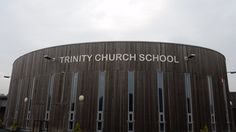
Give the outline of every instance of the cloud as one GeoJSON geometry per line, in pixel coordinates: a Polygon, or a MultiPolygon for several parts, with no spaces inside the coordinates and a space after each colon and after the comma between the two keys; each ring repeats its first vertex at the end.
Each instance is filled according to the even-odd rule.
{"type": "Polygon", "coordinates": [[[102,0],[96,5],[92,7],[91,6],[92,10],[90,13],[91,18],[90,20],[91,24],[96,31],[96,29],[100,30],[121,31],[126,31],[135,29],[139,28],[143,28],[147,27],[153,17],[158,17],[158,15],[161,15],[161,11],[162,11],[165,5],[164,1],[158,0],[136,1],[128,0],[118,0],[120,1],[112,0],[102,0]]]}
{"type": "MultiPolygon", "coordinates": [[[[18,57],[28,52],[42,48],[52,46],[70,43],[89,41],[118,40],[133,40],[156,41],[162,41],[191,44],[211,48],[224,54],[227,59],[227,66],[229,70],[235,70],[236,60],[235,54],[236,44],[235,36],[236,32],[236,19],[235,8],[236,0],[210,0],[206,1],[202,0],[195,1],[183,0],[119,0],[72,0],[68,1],[62,0],[50,0],[46,1],[36,0],[0,0],[0,42],[1,46],[0,51],[1,52],[0,61],[2,62],[0,70],[1,73],[10,73],[13,61],[18,57]]],[[[230,80],[231,90],[236,90],[236,83],[231,75],[230,80]]]]}

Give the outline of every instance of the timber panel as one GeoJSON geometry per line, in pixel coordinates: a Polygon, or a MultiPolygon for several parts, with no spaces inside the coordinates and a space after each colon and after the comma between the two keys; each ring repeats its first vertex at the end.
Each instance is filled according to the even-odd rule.
{"type": "Polygon", "coordinates": [[[207,79],[207,75],[212,76],[216,119],[217,131],[226,131],[227,125],[223,92],[222,78],[226,80],[227,95],[229,91],[227,81],[225,59],[223,55],[215,51],[209,49],[193,46],[167,43],[153,42],[129,42],[121,41],[119,42],[100,42],[66,45],[48,48],[35,51],[22,56],[14,62],[11,79],[6,117],[7,117],[6,125],[10,126],[15,120],[23,129],[26,125],[27,109],[30,102],[24,102],[25,97],[30,97],[33,85],[33,78],[35,78],[35,86],[32,104],[32,112],[30,128],[32,128],[34,120],[44,120],[45,116],[49,78],[55,73],[55,78],[53,86],[52,107],[50,112],[49,131],[68,131],[68,126],[70,99],[70,92],[72,84],[73,73],[79,72],[77,89],[75,122],[79,122],[82,130],[86,132],[91,132],[96,131],[98,84],[98,79],[99,71],[106,71],[105,101],[104,114],[104,132],[127,132],[128,130],[128,71],[134,71],[135,75],[134,112],[134,127],[136,132],[141,132],[145,131],[152,132],[159,130],[158,121],[158,108],[157,81],[156,72],[164,72],[164,90],[166,131],[187,131],[186,103],[185,99],[184,80],[184,73],[191,73],[191,79],[194,131],[200,131],[206,124],[210,129],[210,120],[209,97],[207,79]],[[173,55],[177,56],[179,63],[170,63],[139,61],[98,61],[72,63],[66,64],[60,63],[58,59],[55,61],[48,61],[42,57],[46,55],[57,58],[61,56],[68,56],[90,54],[94,55],[99,54],[117,54],[115,53],[125,54],[158,54],[173,55]],[[196,54],[195,58],[189,61],[184,60],[184,57],[192,53],[196,54]],[[16,114],[16,110],[17,96],[19,99],[19,114],[16,114]],[[78,101],[79,95],[84,95],[86,99],[82,102],[78,101]]]}

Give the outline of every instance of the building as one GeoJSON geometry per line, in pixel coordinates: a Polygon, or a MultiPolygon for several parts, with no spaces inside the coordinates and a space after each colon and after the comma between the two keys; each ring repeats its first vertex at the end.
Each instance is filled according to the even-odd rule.
{"type": "MultiPolygon", "coordinates": [[[[230,92],[230,96],[231,100],[230,98],[231,102],[230,103],[231,107],[233,120],[232,123],[234,123],[234,126],[236,126],[236,92],[230,92]]],[[[236,130],[236,129],[235,128],[235,130],[236,130]]]]}
{"type": "Polygon", "coordinates": [[[6,126],[8,127],[15,121],[21,128],[34,130],[45,129],[52,131],[72,131],[74,127],[79,127],[85,132],[145,132],[159,131],[161,132],[186,131],[190,132],[195,131],[199,131],[204,128],[212,132],[217,131],[228,131],[232,128],[230,107],[229,100],[229,93],[225,60],[224,56],[218,52],[207,48],[172,43],[152,42],[118,41],[113,42],[94,42],[65,45],[47,48],[31,52],[20,57],[14,62],[10,86],[6,117],[6,126]]]}
{"type": "Polygon", "coordinates": [[[6,96],[2,94],[1,96],[0,94],[0,120],[4,121],[2,120],[4,120],[4,116],[6,108],[7,102],[7,96],[6,96]]]}

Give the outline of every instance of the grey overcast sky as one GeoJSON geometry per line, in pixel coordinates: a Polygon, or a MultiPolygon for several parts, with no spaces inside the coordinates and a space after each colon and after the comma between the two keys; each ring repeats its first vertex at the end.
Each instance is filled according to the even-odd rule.
{"type": "MultiPolygon", "coordinates": [[[[11,75],[12,65],[15,59],[24,54],[39,49],[63,44],[95,41],[134,40],[151,41],[158,41],[182,43],[210,48],[218,51],[225,55],[228,71],[232,70],[236,70],[236,0],[0,0],[0,76],[0,93],[7,94],[10,80],[2,77],[4,75],[11,75]]],[[[229,79],[230,91],[236,91],[236,74],[228,75],[229,79]]]]}

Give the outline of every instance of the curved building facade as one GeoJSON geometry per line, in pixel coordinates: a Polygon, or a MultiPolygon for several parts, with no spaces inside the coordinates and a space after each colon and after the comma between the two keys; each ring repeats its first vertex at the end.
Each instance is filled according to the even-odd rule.
{"type": "Polygon", "coordinates": [[[84,132],[152,132],[156,131],[165,132],[182,131],[191,132],[206,129],[213,132],[220,131],[230,131],[231,125],[231,115],[228,95],[229,91],[228,87],[225,57],[221,54],[210,49],[199,47],[179,44],[155,42],[116,41],[114,42],[99,42],[83,43],[59,46],[47,48],[31,52],[20,57],[14,62],[8,98],[9,98],[5,117],[5,123],[8,128],[15,122],[21,129],[29,129],[33,131],[41,130],[56,131],[73,131],[74,128],[80,128],[84,132]]]}

